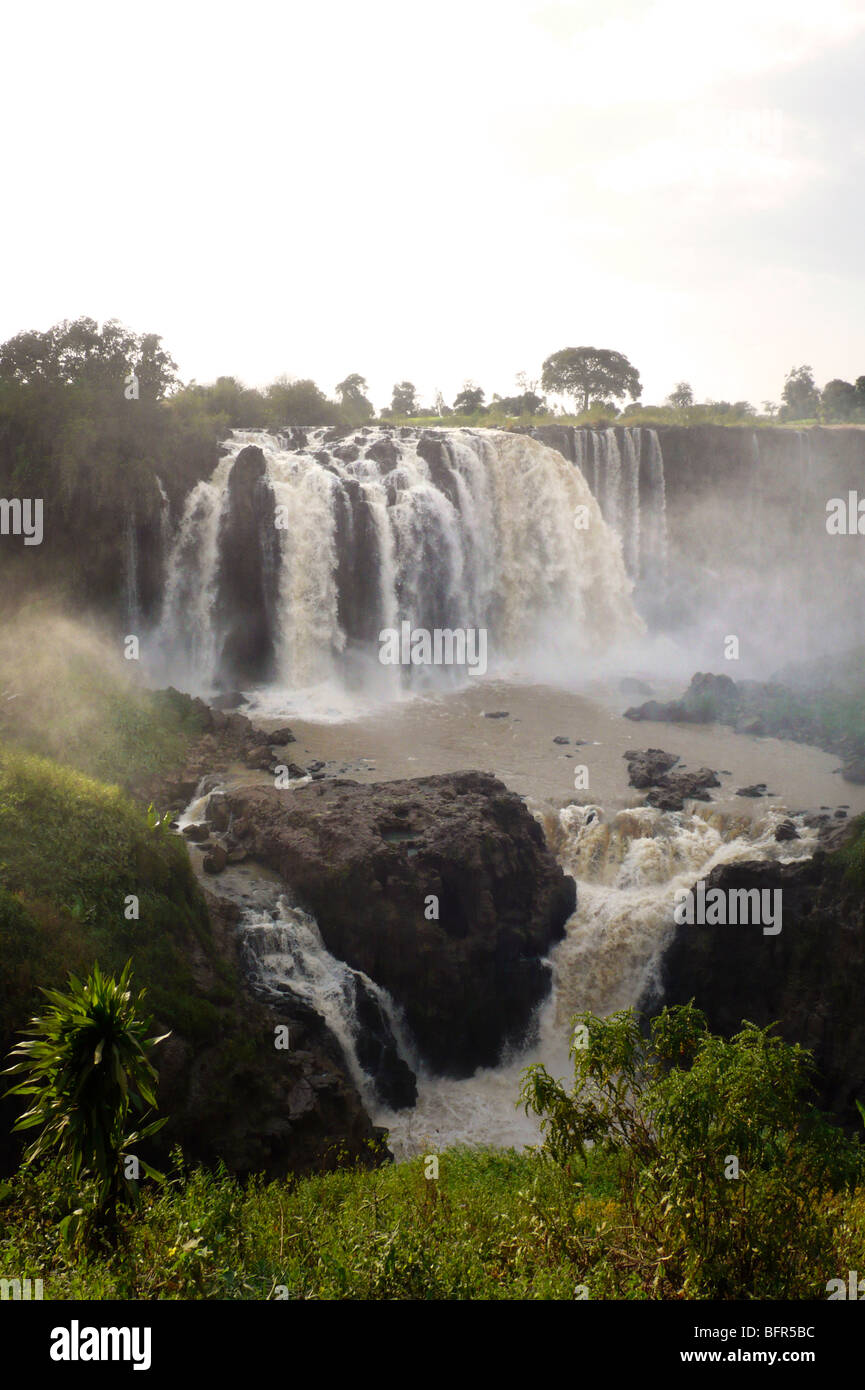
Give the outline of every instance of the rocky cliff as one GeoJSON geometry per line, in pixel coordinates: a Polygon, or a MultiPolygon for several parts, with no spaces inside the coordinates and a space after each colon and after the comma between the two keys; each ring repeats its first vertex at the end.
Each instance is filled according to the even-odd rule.
{"type": "Polygon", "coordinates": [[[745,1019],[762,1026],[778,1021],[780,1035],[813,1051],[820,1071],[821,1101],[845,1122],[859,1125],[853,1100],[865,1100],[865,919],[862,824],[834,829],[827,845],[807,861],[787,864],[741,863],[716,868],[706,880],[706,889],[781,889],[782,929],[776,936],[764,935],[759,926],[677,925],[663,959],[659,987],[642,1001],[641,1008],[652,1015],[664,1006],[693,1000],[707,1015],[711,1029],[729,1035],[737,1031],[745,1019]],[[848,844],[836,849],[831,845],[846,836],[848,844]]]}
{"type": "Polygon", "coordinates": [[[272,787],[235,788],[227,793],[231,834],[247,854],[280,874],[294,902],[314,914],[328,950],[387,989],[403,1010],[425,1061],[439,1072],[462,1075],[495,1063],[504,1045],[524,1035],[536,1007],[549,989],[550,975],[542,957],[561,935],[575,904],[575,886],[556,863],[537,824],[520,799],[489,774],[466,772],[370,786],[335,779],[284,792],[272,787]]]}

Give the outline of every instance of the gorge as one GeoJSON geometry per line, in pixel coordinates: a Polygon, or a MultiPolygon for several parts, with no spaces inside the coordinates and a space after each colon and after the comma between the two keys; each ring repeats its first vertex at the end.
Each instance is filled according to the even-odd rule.
{"type": "MultiPolygon", "coordinates": [[[[539,1058],[564,1075],[570,1014],[705,998],[726,1028],[747,1007],[756,1018],[787,997],[760,973],[782,957],[759,956],[748,992],[713,963],[705,937],[694,952],[674,919],[675,896],[703,880],[772,891],[825,852],[827,830],[865,811],[863,784],[838,780],[837,737],[765,706],[786,699],[777,670],[811,666],[809,692],[818,688],[838,655],[862,642],[862,563],[855,538],[828,533],[826,501],[849,492],[865,472],[865,431],[629,426],[501,431],[377,426],[233,431],[212,470],[179,495],[172,481],[153,476],[122,523],[113,630],[140,635],[143,679],[203,697],[211,731],[202,766],[171,796],[195,869],[229,928],[259,1008],[277,1009],[295,1038],[313,1034],[399,1158],[452,1142],[533,1143],[535,1128],[512,1107],[523,1065],[539,1058]],[[484,632],[489,671],[468,681],[464,667],[379,660],[380,634],[408,630],[484,632]],[[714,708],[696,716],[680,691],[696,668],[736,676],[735,716],[714,708]],[[628,784],[628,757],[651,744],[670,749],[684,795],[628,784]],[[250,721],[243,746],[219,751],[238,707],[250,721]],[[705,801],[694,800],[695,769],[712,770],[705,801]],[[763,784],[757,805],[735,790],[763,784]],[[496,823],[509,797],[508,830],[496,823]]],[[[821,1041],[833,1103],[846,1104],[863,1083],[865,1065],[842,1081],[837,1053],[821,1041]]],[[[317,1113],[316,1090],[302,1077],[291,1103],[298,1114],[317,1113]]],[[[806,956],[795,955],[799,997],[813,988],[806,956]]],[[[295,1143],[291,1123],[265,1150],[295,1143]]]]}

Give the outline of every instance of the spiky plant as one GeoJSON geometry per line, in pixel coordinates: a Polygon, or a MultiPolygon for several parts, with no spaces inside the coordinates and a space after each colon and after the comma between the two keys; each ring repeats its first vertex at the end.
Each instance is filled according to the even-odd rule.
{"type": "Polygon", "coordinates": [[[97,964],[85,982],[70,974],[68,992],[42,990],[51,1006],[22,1032],[25,1039],[12,1050],[6,1074],[23,1076],[6,1094],[32,1097],[29,1107],[15,1124],[13,1132],[39,1128],[39,1132],[24,1152],[24,1165],[55,1155],[66,1161],[72,1181],[77,1185],[85,1175],[96,1180],[96,1213],[105,1220],[113,1217],[120,1201],[137,1204],[138,1192],[134,1169],[160,1181],[162,1176],[136,1155],[137,1165],[125,1162],[133,1147],[160,1130],[166,1119],[155,1119],[129,1129],[130,1119],[136,1111],[144,1121],[156,1105],[157,1074],[147,1054],[166,1037],[145,1038],[150,1021],[138,1015],[145,991],[134,997],[130,988],[132,963],[128,960],[118,980],[103,974],[97,964]]]}

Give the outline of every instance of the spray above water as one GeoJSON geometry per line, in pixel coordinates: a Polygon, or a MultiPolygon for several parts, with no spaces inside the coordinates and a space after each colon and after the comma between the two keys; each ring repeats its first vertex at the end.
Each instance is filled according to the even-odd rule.
{"type": "Polygon", "coordinates": [[[369,427],[347,435],[324,429],[271,433],[236,430],[212,478],[190,493],[168,559],[158,644],[170,674],[188,686],[207,691],[217,684],[270,685],[294,691],[335,684],[384,696],[445,683],[465,673],[385,667],[378,660],[379,634],[408,622],[413,629],[486,631],[491,670],[554,664],[576,675],[602,652],[639,635],[644,628],[632,602],[628,568],[637,564],[639,431],[629,432],[624,473],[614,465],[619,449],[608,430],[605,491],[600,507],[582,473],[557,452],[527,435],[487,430],[387,430],[369,427]],[[249,639],[249,622],[257,624],[257,644],[249,639]],[[617,525],[628,538],[624,555],[617,525]]]}

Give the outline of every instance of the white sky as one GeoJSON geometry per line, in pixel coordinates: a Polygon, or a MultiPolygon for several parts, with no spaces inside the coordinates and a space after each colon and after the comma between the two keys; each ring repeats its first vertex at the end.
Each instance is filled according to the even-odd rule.
{"type": "Polygon", "coordinates": [[[589,344],[623,351],[642,373],[645,403],[661,400],[679,379],[691,380],[698,398],[777,400],[788,367],[808,361],[820,382],[865,374],[865,179],[865,4],[860,0],[725,0],[723,7],[700,0],[537,3],[533,0],[364,0],[152,2],[142,6],[69,0],[4,7],[0,36],[0,117],[4,134],[0,338],[84,314],[161,334],[187,380],[231,374],[259,386],[281,373],[314,377],[328,394],[349,371],[366,375],[376,405],[387,404],[393,382],[409,377],[428,401],[439,386],[450,400],[466,377],[505,395],[520,369],[539,377],[542,358],[563,346],[589,344]]]}

